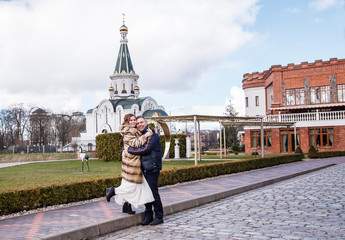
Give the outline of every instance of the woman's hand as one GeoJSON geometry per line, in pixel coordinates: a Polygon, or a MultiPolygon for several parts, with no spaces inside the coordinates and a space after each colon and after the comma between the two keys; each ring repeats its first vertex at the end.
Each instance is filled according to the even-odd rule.
{"type": "Polygon", "coordinates": [[[148,128],[147,132],[145,134],[146,137],[148,137],[152,136],[153,133],[151,129],[148,128]]]}

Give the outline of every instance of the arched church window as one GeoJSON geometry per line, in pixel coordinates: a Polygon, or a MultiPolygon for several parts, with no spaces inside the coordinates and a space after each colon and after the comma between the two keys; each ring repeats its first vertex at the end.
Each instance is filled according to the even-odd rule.
{"type": "Polygon", "coordinates": [[[125,90],[125,83],[123,83],[123,90],[125,90]]]}

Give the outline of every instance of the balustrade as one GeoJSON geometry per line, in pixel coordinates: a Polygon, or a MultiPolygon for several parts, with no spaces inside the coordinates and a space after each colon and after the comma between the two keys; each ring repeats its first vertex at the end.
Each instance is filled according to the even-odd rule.
{"type": "Polygon", "coordinates": [[[289,122],[310,121],[314,121],[321,120],[319,121],[334,120],[345,120],[345,111],[338,111],[320,112],[316,111],[318,112],[306,113],[286,114],[272,115],[268,115],[264,117],[264,121],[267,122],[276,122],[280,121],[285,122],[289,122]]]}

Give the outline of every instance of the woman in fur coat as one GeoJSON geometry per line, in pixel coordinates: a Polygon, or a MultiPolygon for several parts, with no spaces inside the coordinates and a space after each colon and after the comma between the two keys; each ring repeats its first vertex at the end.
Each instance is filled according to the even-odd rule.
{"type": "MultiPolygon", "coordinates": [[[[115,195],[115,202],[121,205],[123,204],[123,213],[135,214],[135,211],[132,211],[131,205],[137,207],[146,203],[153,202],[154,200],[151,190],[142,172],[141,167],[141,160],[139,156],[127,153],[122,155],[121,175],[122,179],[121,184],[118,188],[106,188],[106,198],[109,203],[111,197],[115,195]]],[[[135,115],[131,114],[127,114],[124,118],[124,123],[120,127],[120,132],[123,137],[124,148],[131,146],[136,148],[140,147],[144,145],[148,137],[152,136],[152,131],[148,131],[144,136],[136,127],[136,119],[135,115]]]]}

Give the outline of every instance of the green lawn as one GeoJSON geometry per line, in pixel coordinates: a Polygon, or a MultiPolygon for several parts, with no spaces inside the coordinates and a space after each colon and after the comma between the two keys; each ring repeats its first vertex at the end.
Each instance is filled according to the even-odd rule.
{"type": "MultiPolygon", "coordinates": [[[[74,160],[72,161],[61,161],[55,162],[35,163],[16,166],[12,167],[0,168],[0,192],[11,190],[40,186],[45,186],[58,183],[70,182],[110,177],[119,176],[121,171],[121,162],[105,162],[97,160],[89,160],[89,164],[91,172],[87,172],[87,167],[84,162],[84,173],[81,172],[81,167],[82,165],[80,160],[74,160]]],[[[194,165],[194,161],[163,161],[163,170],[168,169],[194,165]]],[[[199,161],[198,164],[205,164],[214,163],[220,161],[199,161]]]]}

